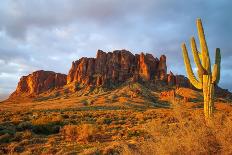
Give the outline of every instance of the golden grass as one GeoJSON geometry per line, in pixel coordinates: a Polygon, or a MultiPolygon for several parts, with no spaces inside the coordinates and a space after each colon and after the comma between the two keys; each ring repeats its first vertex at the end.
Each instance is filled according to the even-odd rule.
{"type": "Polygon", "coordinates": [[[176,106],[172,109],[175,110],[165,118],[161,119],[153,119],[148,123],[144,124],[144,131],[148,133],[151,137],[136,145],[139,151],[135,151],[131,148],[126,149],[124,154],[232,154],[232,134],[232,112],[226,114],[222,111],[217,111],[214,116],[213,120],[205,120],[202,111],[189,109],[182,104],[178,103],[182,106],[176,106]]]}
{"type": "Polygon", "coordinates": [[[204,118],[201,99],[201,94],[195,91],[187,89],[180,89],[176,91],[177,95],[175,99],[171,98],[166,99],[168,103],[169,107],[161,106],[167,103],[159,99],[159,92],[148,89],[140,85],[136,84],[131,86],[122,86],[121,88],[110,91],[105,91],[99,88],[91,92],[87,95],[79,95],[88,93],[84,91],[70,94],[66,92],[67,97],[51,98],[47,100],[37,101],[27,100],[24,102],[21,100],[1,103],[0,124],[0,154],[102,154],[167,154],[232,154],[232,107],[230,102],[226,103],[222,103],[216,102],[216,110],[214,118],[210,121],[205,121],[204,118]],[[195,101],[183,101],[186,96],[195,101]],[[159,104],[160,108],[153,106],[159,104]]]}
{"type": "Polygon", "coordinates": [[[62,121],[62,117],[59,115],[54,115],[56,116],[52,115],[49,115],[45,116],[41,116],[37,118],[32,120],[32,125],[45,125],[51,123],[58,123],[62,121]]]}
{"type": "Polygon", "coordinates": [[[95,134],[96,134],[97,130],[98,129],[91,124],[82,124],[80,125],[67,125],[62,128],[61,131],[60,130],[62,137],[63,135],[64,140],[71,141],[75,141],[82,142],[86,143],[92,141],[95,134]]]}

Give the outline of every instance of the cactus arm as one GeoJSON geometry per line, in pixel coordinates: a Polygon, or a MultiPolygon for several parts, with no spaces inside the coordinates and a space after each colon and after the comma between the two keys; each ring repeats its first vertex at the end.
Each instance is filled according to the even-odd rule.
{"type": "Polygon", "coordinates": [[[200,58],[198,53],[199,53],[197,49],[196,43],[194,37],[192,37],[191,40],[191,46],[192,52],[194,59],[194,61],[198,69],[198,73],[197,71],[198,75],[199,81],[202,82],[204,71],[204,69],[201,63],[200,58]]]}
{"type": "Polygon", "coordinates": [[[215,63],[213,67],[212,77],[212,81],[214,84],[218,84],[220,79],[220,71],[221,57],[220,50],[221,49],[217,48],[215,54],[215,63]]]}
{"type": "Polygon", "coordinates": [[[202,83],[203,81],[203,74],[204,76],[203,72],[198,69],[197,68],[197,73],[199,81],[200,82],[202,83]]]}
{"type": "Polygon", "coordinates": [[[202,61],[202,56],[200,52],[198,52],[198,55],[201,61],[202,61]]]}
{"type": "Polygon", "coordinates": [[[205,38],[204,30],[202,24],[201,19],[197,19],[197,25],[198,33],[200,44],[201,50],[202,60],[202,64],[205,70],[209,73],[211,73],[211,66],[209,54],[207,44],[205,38]]]}
{"type": "Polygon", "coordinates": [[[182,51],[185,65],[187,74],[190,81],[194,86],[195,87],[198,89],[202,89],[202,83],[197,80],[193,72],[189,58],[186,46],[185,44],[182,44],[182,51]]]}
{"type": "Polygon", "coordinates": [[[218,65],[216,64],[213,65],[212,78],[212,83],[217,84],[218,68],[218,65]]]}

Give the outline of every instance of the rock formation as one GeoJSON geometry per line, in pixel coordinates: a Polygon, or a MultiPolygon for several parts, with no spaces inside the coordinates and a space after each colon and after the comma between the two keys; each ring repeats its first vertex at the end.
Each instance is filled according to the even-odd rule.
{"type": "Polygon", "coordinates": [[[176,78],[172,72],[170,70],[170,74],[169,72],[167,79],[169,81],[167,81],[169,86],[173,86],[176,85],[176,78]]]}
{"type": "Polygon", "coordinates": [[[182,75],[175,75],[175,85],[178,87],[180,87],[193,88],[193,87],[187,77],[186,77],[182,75]]]}
{"type": "Polygon", "coordinates": [[[165,78],[167,74],[166,58],[163,54],[160,58],[161,59],[155,58],[150,54],[146,54],[142,53],[140,55],[136,54],[134,55],[128,51],[124,50],[118,50],[111,52],[106,53],[100,50],[98,50],[96,58],[88,58],[84,57],[72,63],[72,66],[68,74],[67,79],[67,83],[69,84],[74,82],[84,84],[96,85],[97,86],[104,85],[108,86],[114,84],[118,84],[124,82],[129,79],[132,78],[133,81],[138,81],[139,79],[146,80],[152,80],[156,78],[161,79],[161,80],[165,78]]]}
{"type": "Polygon", "coordinates": [[[26,76],[21,77],[15,92],[12,93],[10,97],[22,96],[26,96],[35,95],[39,94],[43,92],[57,88],[64,87],[62,86],[66,85],[67,77],[65,74],[56,73],[51,71],[47,71],[39,70],[40,71],[36,71],[26,76]]]}
{"type": "MultiPolygon", "coordinates": [[[[57,73],[50,71],[44,71],[42,70],[34,72],[26,76],[22,76],[15,91],[11,94],[10,98],[22,96],[35,96],[47,91],[50,91],[57,88],[61,88],[67,84],[72,84],[66,87],[70,90],[77,91],[79,90],[79,84],[89,85],[96,86],[104,86],[108,87],[115,86],[129,80],[133,82],[149,81],[151,85],[159,87],[167,87],[165,86],[174,87],[172,86],[191,88],[193,89],[193,87],[189,81],[185,76],[181,75],[174,75],[171,71],[167,75],[166,55],[162,55],[159,59],[150,54],[146,53],[137,54],[133,55],[133,54],[126,50],[118,50],[111,52],[106,53],[98,49],[96,58],[88,58],[84,57],[72,63],[72,67],[69,71],[68,75],[57,73]]],[[[228,98],[232,98],[232,96],[230,92],[226,90],[216,87],[215,91],[217,95],[218,94],[223,94],[224,96],[228,96],[228,98]]]]}
{"type": "Polygon", "coordinates": [[[158,76],[160,79],[161,80],[165,79],[167,72],[166,57],[167,56],[163,55],[160,57],[160,59],[158,67],[158,76]]]}
{"type": "Polygon", "coordinates": [[[174,75],[170,70],[170,72],[167,76],[167,85],[170,86],[184,87],[188,88],[192,88],[192,86],[187,77],[186,77],[182,75],[174,75]]]}

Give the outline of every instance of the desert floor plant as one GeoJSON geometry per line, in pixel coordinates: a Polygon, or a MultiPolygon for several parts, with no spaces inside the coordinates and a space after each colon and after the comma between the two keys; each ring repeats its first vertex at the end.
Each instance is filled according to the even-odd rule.
{"type": "Polygon", "coordinates": [[[198,35],[200,43],[200,50],[202,51],[198,51],[194,37],[191,38],[191,46],[192,52],[196,66],[197,66],[198,80],[196,77],[193,72],[187,50],[186,46],[183,42],[182,47],[182,51],[185,65],[186,69],[187,75],[190,81],[197,89],[201,89],[203,90],[204,102],[204,113],[207,118],[209,118],[212,116],[214,108],[214,89],[215,85],[217,85],[220,79],[220,66],[221,58],[220,49],[216,47],[215,62],[215,63],[213,67],[213,71],[211,73],[211,67],[210,58],[206,41],[204,31],[202,24],[201,19],[197,19],[197,23],[198,35]]]}

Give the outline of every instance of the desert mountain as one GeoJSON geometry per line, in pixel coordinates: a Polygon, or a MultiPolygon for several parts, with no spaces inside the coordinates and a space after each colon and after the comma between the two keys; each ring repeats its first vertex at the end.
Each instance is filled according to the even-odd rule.
{"type": "Polygon", "coordinates": [[[187,86],[188,84],[187,79],[182,76],[175,77],[173,73],[167,74],[166,56],[162,55],[159,59],[152,56],[152,54],[144,53],[134,55],[130,52],[126,50],[116,50],[108,53],[98,50],[97,53],[96,58],[90,58],[84,57],[72,63],[72,65],[67,76],[66,75],[49,71],[44,71],[42,70],[34,72],[26,76],[21,77],[15,92],[9,98],[20,96],[31,96],[40,94],[49,90],[52,90],[56,88],[60,88],[67,84],[72,85],[86,85],[99,86],[110,87],[119,85],[128,80],[135,82],[142,81],[158,81],[171,85],[179,84],[187,86]]]}
{"type": "Polygon", "coordinates": [[[39,70],[40,71],[36,71],[26,76],[22,76],[15,91],[11,94],[10,98],[16,97],[19,96],[31,96],[39,94],[43,92],[57,88],[60,88],[65,85],[67,80],[66,81],[67,77],[65,74],[56,73],[51,71],[47,71],[39,70]]]}
{"type": "MultiPolygon", "coordinates": [[[[204,123],[202,106],[203,108],[203,93],[193,88],[186,77],[172,73],[167,73],[166,56],[163,55],[159,58],[143,53],[134,55],[128,51],[124,50],[119,50],[107,53],[98,50],[96,58],[82,58],[72,63],[68,75],[47,71],[37,71],[21,78],[15,91],[8,100],[1,102],[0,117],[0,142],[3,150],[0,154],[5,154],[12,151],[24,154],[29,150],[29,154],[67,154],[67,152],[73,154],[112,154],[112,148],[121,149],[121,146],[126,146],[125,148],[137,149],[141,146],[150,146],[144,150],[149,150],[152,142],[152,148],[157,148],[156,141],[154,144],[154,139],[162,139],[169,143],[172,136],[178,149],[184,146],[185,142],[189,142],[189,137],[194,140],[194,147],[201,139],[201,144],[208,144],[208,142],[215,142],[215,139],[219,139],[220,144],[229,147],[231,143],[227,143],[227,137],[231,135],[231,126],[224,126],[232,123],[226,121],[227,116],[231,121],[231,102],[232,96],[229,91],[216,87],[215,92],[216,125],[214,130],[204,123]],[[223,140],[220,134],[226,132],[226,136],[223,140]],[[210,133],[216,133],[219,137],[212,137],[210,133]],[[68,152],[74,148],[76,152],[68,152]],[[178,137],[185,138],[179,140],[178,137]],[[187,135],[187,137],[181,135],[187,135]]],[[[158,145],[164,145],[163,141],[158,145]]],[[[145,154],[155,154],[150,152],[145,154]]]]}
{"type": "Polygon", "coordinates": [[[72,63],[72,66],[67,77],[67,84],[74,82],[85,84],[89,84],[97,86],[103,85],[108,86],[117,84],[122,83],[131,78],[135,81],[138,81],[139,79],[150,80],[155,78],[160,80],[164,79],[167,73],[166,57],[163,55],[159,58],[161,59],[155,58],[150,54],[146,54],[142,53],[140,55],[136,54],[134,55],[128,51],[124,50],[117,50],[112,52],[106,53],[100,50],[98,50],[96,58],[88,58],[84,57],[72,63]]]}
{"type": "MultiPolygon", "coordinates": [[[[134,55],[130,52],[126,50],[115,50],[115,51],[106,53],[101,50],[97,50],[96,58],[90,58],[84,57],[72,63],[71,68],[69,71],[68,75],[57,73],[50,71],[44,71],[42,70],[34,72],[26,76],[22,76],[15,91],[11,94],[10,99],[24,96],[30,97],[34,97],[46,92],[56,90],[62,89],[66,92],[76,92],[85,87],[82,86],[94,87],[115,88],[122,84],[126,82],[134,83],[137,82],[141,83],[148,82],[148,87],[155,86],[161,88],[166,88],[174,86],[181,87],[193,88],[190,84],[187,78],[182,75],[175,75],[170,71],[169,75],[167,72],[166,56],[161,54],[160,58],[155,57],[151,54],[147,53],[136,54],[134,55]]],[[[218,94],[222,94],[227,95],[231,93],[218,87],[217,90],[218,94]]]]}

